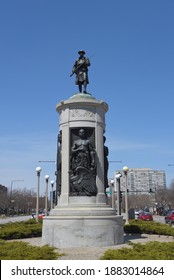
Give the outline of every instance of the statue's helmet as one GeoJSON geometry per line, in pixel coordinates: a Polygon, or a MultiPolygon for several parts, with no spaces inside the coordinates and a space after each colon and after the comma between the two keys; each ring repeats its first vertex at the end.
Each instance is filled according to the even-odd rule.
{"type": "Polygon", "coordinates": [[[78,54],[85,54],[85,51],[84,50],[80,50],[79,49],[78,54]]]}

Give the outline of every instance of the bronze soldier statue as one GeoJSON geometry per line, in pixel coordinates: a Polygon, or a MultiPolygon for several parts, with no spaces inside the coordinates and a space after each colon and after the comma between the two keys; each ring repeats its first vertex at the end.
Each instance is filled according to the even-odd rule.
{"type": "Polygon", "coordinates": [[[81,50],[77,53],[80,55],[78,59],[75,62],[72,71],[72,75],[71,73],[70,78],[75,72],[76,76],[75,84],[77,84],[79,88],[79,92],[82,92],[82,84],[84,88],[83,94],[84,93],[88,93],[86,92],[87,84],[89,84],[88,73],[88,66],[90,66],[90,60],[83,55],[85,55],[85,51],[83,50],[81,50]]]}

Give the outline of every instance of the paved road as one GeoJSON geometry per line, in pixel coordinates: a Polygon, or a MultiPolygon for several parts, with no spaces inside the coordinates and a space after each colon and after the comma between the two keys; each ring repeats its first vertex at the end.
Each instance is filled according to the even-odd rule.
{"type": "Polygon", "coordinates": [[[21,216],[7,217],[0,217],[0,224],[5,224],[11,222],[25,221],[31,219],[32,218],[31,215],[27,215],[29,216],[21,216]]]}
{"type": "MultiPolygon", "coordinates": [[[[27,215],[29,216],[20,216],[8,217],[2,218],[4,217],[0,217],[0,224],[5,224],[11,222],[21,221],[25,221],[30,219],[32,218],[31,215],[27,215]]],[[[153,218],[155,222],[159,222],[160,223],[165,224],[164,216],[153,215],[153,218]]],[[[123,218],[125,218],[125,214],[123,212],[122,216],[123,214],[123,218]]]]}

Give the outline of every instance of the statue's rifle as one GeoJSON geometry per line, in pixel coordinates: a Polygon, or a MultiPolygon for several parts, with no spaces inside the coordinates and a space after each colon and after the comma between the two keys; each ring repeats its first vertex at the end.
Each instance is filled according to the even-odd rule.
{"type": "MultiPolygon", "coordinates": [[[[84,58],[86,59],[83,61],[84,62],[80,64],[75,70],[76,71],[72,71],[72,73],[70,75],[71,78],[79,68],[80,69],[83,64],[85,63],[88,58],[84,58]]],[[[90,58],[92,57],[91,55],[90,58]]]]}

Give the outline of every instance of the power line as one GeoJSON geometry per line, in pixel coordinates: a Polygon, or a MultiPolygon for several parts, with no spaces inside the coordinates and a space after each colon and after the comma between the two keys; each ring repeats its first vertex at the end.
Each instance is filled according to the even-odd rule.
{"type": "Polygon", "coordinates": [[[40,162],[53,163],[55,163],[55,161],[49,160],[39,160],[41,161],[37,161],[40,162]]]}
{"type": "Polygon", "coordinates": [[[121,163],[123,161],[109,161],[109,163],[120,162],[121,163]]]}

